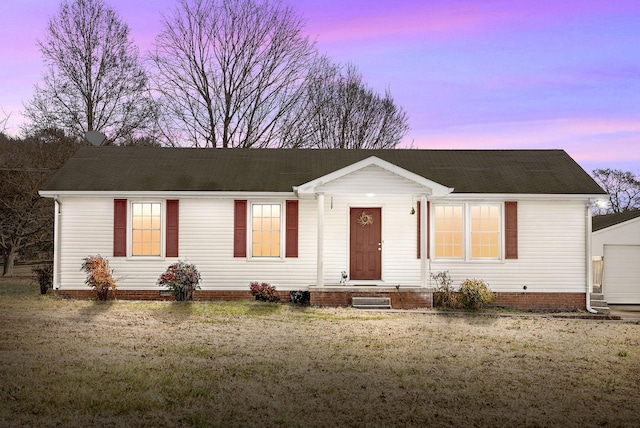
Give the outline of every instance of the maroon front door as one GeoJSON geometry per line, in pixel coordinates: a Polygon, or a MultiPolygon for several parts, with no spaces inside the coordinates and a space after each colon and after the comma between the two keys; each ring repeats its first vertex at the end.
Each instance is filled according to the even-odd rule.
{"type": "Polygon", "coordinates": [[[381,208],[351,208],[350,213],[350,279],[355,280],[381,280],[381,208]]]}

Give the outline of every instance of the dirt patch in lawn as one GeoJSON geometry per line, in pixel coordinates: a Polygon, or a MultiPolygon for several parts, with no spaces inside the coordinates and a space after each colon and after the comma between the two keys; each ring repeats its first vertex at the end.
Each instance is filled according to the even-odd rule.
{"type": "Polygon", "coordinates": [[[0,426],[470,426],[636,426],[639,417],[640,387],[640,325],[616,321],[561,319],[531,315],[526,317],[427,315],[409,311],[401,313],[366,312],[353,309],[319,309],[253,302],[220,303],[126,302],[99,302],[64,300],[38,296],[38,288],[25,279],[0,280],[0,426]]]}

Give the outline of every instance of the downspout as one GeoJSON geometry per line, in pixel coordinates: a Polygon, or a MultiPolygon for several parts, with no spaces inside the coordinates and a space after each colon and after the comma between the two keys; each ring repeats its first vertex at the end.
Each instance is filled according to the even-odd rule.
{"type": "Polygon", "coordinates": [[[420,261],[421,281],[421,288],[427,288],[429,281],[429,268],[430,270],[428,255],[428,251],[429,243],[427,237],[428,224],[426,219],[429,217],[427,199],[427,195],[421,195],[420,198],[420,251],[421,257],[420,261]]]}
{"type": "Polygon", "coordinates": [[[324,287],[324,193],[316,193],[317,203],[317,253],[316,276],[316,287],[324,287]]]}
{"type": "Polygon", "coordinates": [[[53,283],[54,290],[61,289],[61,271],[60,266],[61,256],[60,239],[61,241],[60,233],[60,229],[61,203],[57,195],[54,198],[55,205],[54,210],[54,251],[53,270],[54,285],[53,283]]]}
{"type": "Polygon", "coordinates": [[[586,278],[586,309],[589,313],[596,314],[599,313],[590,306],[590,300],[592,276],[592,262],[591,241],[592,227],[591,206],[590,202],[586,204],[585,211],[585,236],[586,278]]]}

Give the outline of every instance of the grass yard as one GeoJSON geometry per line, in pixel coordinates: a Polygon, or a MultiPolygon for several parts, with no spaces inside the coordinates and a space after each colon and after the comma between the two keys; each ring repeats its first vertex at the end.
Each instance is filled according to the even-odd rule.
{"type": "Polygon", "coordinates": [[[30,282],[30,271],[21,270],[22,277],[0,280],[0,426],[250,426],[352,426],[609,427],[639,426],[640,419],[640,325],[617,321],[562,319],[539,316],[513,316],[367,312],[350,309],[324,309],[252,302],[231,303],[115,302],[72,301],[40,296],[38,286],[30,282]]]}

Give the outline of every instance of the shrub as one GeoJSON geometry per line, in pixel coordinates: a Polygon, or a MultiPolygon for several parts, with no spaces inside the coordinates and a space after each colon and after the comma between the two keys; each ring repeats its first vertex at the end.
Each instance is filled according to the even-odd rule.
{"type": "Polygon", "coordinates": [[[83,259],[84,261],[81,270],[84,270],[87,274],[85,284],[94,289],[97,293],[97,298],[102,301],[107,300],[109,291],[110,290],[116,291],[116,279],[112,276],[113,271],[109,267],[108,260],[99,255],[95,256],[89,256],[83,259]]]}
{"type": "Polygon", "coordinates": [[[267,283],[251,282],[250,285],[250,291],[254,296],[256,300],[268,302],[278,302],[280,299],[275,287],[267,283]]]}
{"type": "Polygon", "coordinates": [[[201,280],[201,276],[195,265],[179,261],[170,265],[164,273],[157,279],[157,284],[161,287],[167,287],[175,297],[177,301],[188,301],[193,300],[193,291],[200,288],[199,284],[201,280]]]}
{"type": "Polygon", "coordinates": [[[436,281],[437,287],[436,286],[437,294],[433,297],[436,297],[435,306],[438,306],[451,309],[459,307],[458,296],[453,287],[453,282],[447,270],[436,274],[431,274],[431,277],[436,281]]]}
{"type": "Polygon", "coordinates": [[[290,298],[292,303],[302,305],[310,305],[310,292],[308,291],[300,290],[296,290],[294,291],[290,291],[290,298]]]}
{"type": "Polygon", "coordinates": [[[495,300],[495,296],[490,290],[488,284],[481,280],[473,279],[467,279],[461,283],[459,300],[463,307],[470,309],[479,309],[491,303],[495,300]]]}
{"type": "Polygon", "coordinates": [[[34,276],[34,281],[40,285],[40,291],[42,295],[46,294],[48,289],[52,288],[53,284],[53,262],[45,262],[31,269],[34,276]]]}

